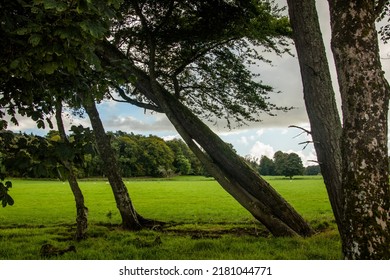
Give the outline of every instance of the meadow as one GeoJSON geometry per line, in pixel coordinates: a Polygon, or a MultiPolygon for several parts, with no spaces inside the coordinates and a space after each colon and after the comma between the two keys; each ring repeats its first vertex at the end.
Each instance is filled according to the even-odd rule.
{"type": "Polygon", "coordinates": [[[291,180],[279,177],[270,177],[266,178],[297,210],[315,229],[317,233],[309,238],[275,238],[211,178],[199,177],[181,176],[168,179],[124,179],[132,200],[137,211],[145,217],[168,223],[163,228],[133,232],[123,231],[120,227],[120,219],[110,187],[105,180],[79,181],[89,210],[89,221],[88,238],[79,242],[72,240],[75,229],[75,206],[73,196],[67,183],[57,181],[12,179],[13,187],[10,193],[15,200],[15,205],[0,209],[0,259],[20,260],[25,259],[42,259],[40,249],[43,244],[50,244],[58,248],[66,248],[74,244],[76,250],[60,256],[50,257],[56,259],[187,259],[341,259],[340,241],[321,176],[309,177],[298,177],[291,180]]]}

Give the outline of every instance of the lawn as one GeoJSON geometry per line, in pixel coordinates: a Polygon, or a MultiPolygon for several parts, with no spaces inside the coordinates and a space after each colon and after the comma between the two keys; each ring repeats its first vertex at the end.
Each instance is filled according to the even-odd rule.
{"type": "Polygon", "coordinates": [[[66,248],[71,245],[76,246],[76,252],[70,252],[54,258],[59,259],[288,259],[340,259],[340,244],[324,185],[321,177],[302,177],[292,180],[276,177],[266,178],[312,225],[319,233],[309,238],[274,238],[244,209],[219,186],[217,182],[210,178],[198,177],[176,177],[169,179],[154,180],[150,179],[129,179],[125,181],[136,209],[145,217],[167,222],[167,226],[158,230],[144,230],[137,232],[126,232],[119,228],[120,219],[110,187],[105,180],[79,181],[89,210],[89,224],[88,239],[77,243],[72,240],[75,224],[75,210],[74,201],[68,184],[56,181],[12,180],[14,186],[10,193],[15,200],[15,206],[0,209],[0,259],[40,259],[40,249],[42,245],[48,243],[58,248],[66,248]]]}

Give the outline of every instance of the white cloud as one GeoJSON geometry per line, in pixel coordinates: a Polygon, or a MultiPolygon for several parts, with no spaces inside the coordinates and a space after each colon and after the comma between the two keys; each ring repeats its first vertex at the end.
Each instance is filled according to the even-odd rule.
{"type": "Polygon", "coordinates": [[[249,144],[248,139],[246,136],[241,136],[239,140],[238,141],[239,144],[248,145],[249,144]]]}
{"type": "Polygon", "coordinates": [[[256,131],[256,135],[260,137],[261,136],[264,134],[264,129],[261,129],[256,131]]]}
{"type": "Polygon", "coordinates": [[[19,125],[17,126],[10,122],[11,117],[6,115],[4,119],[8,122],[8,126],[7,129],[12,131],[17,132],[21,131],[24,132],[28,130],[32,130],[37,129],[37,125],[36,122],[31,119],[32,118],[23,117],[19,115],[15,116],[18,121],[19,125]]]}
{"type": "MultiPolygon", "coordinates": [[[[91,125],[88,117],[76,117],[71,115],[67,113],[63,113],[62,116],[63,121],[65,129],[65,130],[69,131],[72,125],[73,126],[78,126],[80,125],[84,127],[91,127],[91,125]]],[[[57,129],[57,125],[55,123],[54,128],[57,129]]]]}
{"type": "Polygon", "coordinates": [[[165,141],[170,141],[176,139],[182,139],[179,134],[175,134],[177,135],[172,135],[164,136],[160,137],[165,141]]]}
{"type": "Polygon", "coordinates": [[[293,150],[289,150],[285,153],[295,153],[299,155],[302,160],[303,165],[306,166],[312,165],[316,165],[319,163],[315,162],[317,159],[317,157],[315,151],[314,147],[313,149],[310,149],[309,153],[304,153],[304,151],[303,150],[297,151],[293,150]]]}
{"type": "Polygon", "coordinates": [[[266,156],[270,158],[272,158],[275,152],[273,147],[269,145],[263,143],[259,141],[256,141],[256,142],[250,150],[250,156],[257,158],[261,158],[262,155],[266,156]]]}
{"type": "Polygon", "coordinates": [[[248,131],[247,129],[243,129],[227,130],[223,130],[217,127],[211,125],[210,128],[220,136],[232,136],[239,135],[248,131]]]}

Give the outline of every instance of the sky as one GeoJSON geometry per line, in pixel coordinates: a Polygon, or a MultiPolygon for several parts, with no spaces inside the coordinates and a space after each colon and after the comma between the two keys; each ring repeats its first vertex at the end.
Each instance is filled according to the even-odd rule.
{"type": "MultiPolygon", "coordinates": [[[[262,64],[251,70],[260,74],[261,81],[275,88],[276,93],[271,96],[271,101],[279,106],[292,106],[296,108],[286,113],[279,112],[277,116],[271,117],[264,114],[261,122],[251,123],[245,126],[229,130],[225,128],[222,122],[216,125],[210,124],[211,128],[225,141],[231,143],[240,155],[259,158],[263,155],[272,158],[274,153],[278,150],[289,153],[293,152],[300,155],[305,166],[316,164],[316,155],[312,144],[306,146],[299,143],[311,140],[309,135],[295,128],[288,128],[291,124],[311,130],[304,105],[302,84],[297,56],[284,55],[280,57],[272,54],[266,54],[266,57],[272,60],[272,65],[262,64]]],[[[105,101],[97,106],[104,124],[106,131],[115,131],[119,130],[131,133],[147,135],[151,134],[159,136],[166,140],[180,137],[165,115],[143,110],[129,104],[105,101]]],[[[317,1],[317,5],[324,41],[327,49],[327,53],[337,100],[339,101],[337,80],[330,48],[330,30],[327,0],[317,1]]],[[[9,125],[10,130],[44,135],[47,131],[37,130],[34,121],[23,119],[18,127],[9,125]]],[[[390,78],[390,60],[385,59],[390,55],[390,46],[381,44],[382,65],[388,79],[390,78]]],[[[72,124],[90,126],[88,118],[77,119],[65,117],[65,122],[68,129],[72,124]]],[[[286,0],[279,0],[280,7],[286,5],[286,0]]],[[[292,54],[296,50],[291,46],[292,54]]]]}

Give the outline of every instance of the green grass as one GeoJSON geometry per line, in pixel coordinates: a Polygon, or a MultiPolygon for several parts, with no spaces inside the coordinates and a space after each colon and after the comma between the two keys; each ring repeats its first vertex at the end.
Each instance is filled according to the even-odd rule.
{"type": "Polygon", "coordinates": [[[321,177],[303,177],[292,180],[270,177],[266,179],[320,232],[311,238],[275,238],[269,235],[262,226],[212,179],[200,177],[177,177],[163,180],[145,179],[130,179],[125,181],[136,209],[145,217],[168,222],[168,226],[161,231],[144,230],[137,232],[127,232],[119,229],[120,217],[117,211],[110,186],[104,180],[86,181],[80,182],[89,212],[89,224],[88,239],[77,243],[72,240],[75,224],[75,209],[74,200],[68,184],[56,181],[14,180],[11,194],[15,200],[15,206],[0,209],[0,259],[40,259],[39,250],[42,244],[49,243],[59,248],[65,248],[72,244],[76,246],[77,252],[71,252],[55,258],[64,259],[337,259],[341,258],[339,237],[336,230],[323,182],[321,177]],[[153,244],[156,237],[161,238],[162,244],[153,244]]]}

